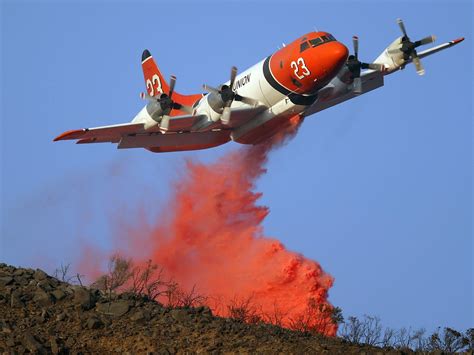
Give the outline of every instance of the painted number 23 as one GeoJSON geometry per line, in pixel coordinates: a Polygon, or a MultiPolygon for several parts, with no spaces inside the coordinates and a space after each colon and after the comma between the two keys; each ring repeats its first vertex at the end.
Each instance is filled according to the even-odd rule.
{"type": "Polygon", "coordinates": [[[159,76],[156,74],[154,74],[151,79],[147,79],[146,84],[149,94],[149,95],[153,97],[159,93],[163,93],[162,86],[159,76]]]}
{"type": "Polygon", "coordinates": [[[290,65],[294,70],[294,73],[297,78],[301,80],[305,77],[310,75],[311,74],[304,61],[301,57],[296,60],[297,61],[292,61],[290,65]]]}

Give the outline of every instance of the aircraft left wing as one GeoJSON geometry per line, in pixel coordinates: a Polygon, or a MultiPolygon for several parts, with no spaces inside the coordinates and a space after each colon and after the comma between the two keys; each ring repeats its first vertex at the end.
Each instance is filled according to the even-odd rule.
{"type": "Polygon", "coordinates": [[[381,72],[370,70],[361,74],[361,83],[362,85],[360,94],[356,94],[351,90],[346,91],[345,93],[326,100],[318,100],[311,106],[305,111],[304,115],[307,116],[331,107],[348,100],[366,93],[376,89],[384,85],[384,74],[381,72]]]}

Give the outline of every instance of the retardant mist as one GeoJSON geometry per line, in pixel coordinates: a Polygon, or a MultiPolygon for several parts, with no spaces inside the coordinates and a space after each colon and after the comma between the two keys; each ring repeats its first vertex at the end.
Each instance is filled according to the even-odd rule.
{"type": "Polygon", "coordinates": [[[125,236],[128,248],[143,248],[144,240],[151,260],[163,267],[166,273],[184,288],[196,287],[199,292],[208,296],[208,304],[217,315],[229,316],[229,305],[248,299],[257,312],[287,327],[307,328],[331,336],[336,334],[337,326],[332,319],[333,306],[328,302],[328,291],[333,283],[333,278],[322,270],[319,264],[285,248],[278,240],[264,236],[262,222],[269,213],[268,208],[256,204],[261,194],[254,191],[256,179],[266,172],[264,168],[269,152],[295,133],[300,123],[294,118],[284,132],[265,144],[243,147],[224,156],[214,163],[205,164],[188,161],[182,178],[175,183],[173,194],[165,212],[157,216],[156,225],[145,231],[135,228],[125,236]]]}

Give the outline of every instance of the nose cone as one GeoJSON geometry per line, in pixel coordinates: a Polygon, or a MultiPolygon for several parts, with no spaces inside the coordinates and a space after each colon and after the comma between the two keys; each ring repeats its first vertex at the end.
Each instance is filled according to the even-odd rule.
{"type": "Polygon", "coordinates": [[[319,85],[326,85],[330,80],[336,76],[339,71],[346,62],[349,52],[346,47],[346,46],[341,43],[334,41],[325,44],[320,47],[315,47],[319,50],[318,53],[318,65],[321,69],[321,73],[318,81],[319,85]]]}
{"type": "Polygon", "coordinates": [[[334,42],[332,45],[332,53],[333,61],[338,68],[338,71],[346,61],[348,56],[348,50],[346,46],[339,42],[334,42]]]}
{"type": "Polygon", "coordinates": [[[348,55],[348,50],[344,44],[334,41],[321,46],[319,54],[320,58],[320,63],[324,69],[324,79],[329,80],[335,76],[346,62],[348,55]]]}

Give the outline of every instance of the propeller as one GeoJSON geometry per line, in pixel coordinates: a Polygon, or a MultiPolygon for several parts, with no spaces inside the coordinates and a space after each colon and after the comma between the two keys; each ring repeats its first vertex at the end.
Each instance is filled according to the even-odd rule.
{"type": "MultiPolygon", "coordinates": [[[[172,98],[176,82],[176,78],[173,74],[170,78],[170,82],[168,94],[162,92],[161,95],[153,96],[143,93],[141,95],[142,98],[148,100],[152,102],[157,102],[161,111],[160,129],[163,131],[167,131],[169,127],[170,114],[173,109],[181,110],[189,114],[191,114],[193,110],[192,107],[184,105],[174,101],[172,98]]],[[[148,129],[156,125],[156,123],[152,123],[148,125],[145,125],[145,129],[148,129]]]]}
{"type": "Polygon", "coordinates": [[[230,81],[229,85],[221,85],[219,89],[213,87],[205,84],[203,86],[204,90],[208,91],[220,96],[221,99],[224,104],[222,113],[220,119],[224,124],[228,124],[230,120],[231,111],[230,107],[231,107],[233,101],[239,101],[252,106],[258,106],[258,100],[242,96],[236,93],[236,91],[232,89],[234,85],[237,74],[237,69],[234,65],[231,69],[230,81]]]}
{"type": "Polygon", "coordinates": [[[383,64],[361,62],[358,58],[359,40],[357,36],[353,36],[353,46],[354,54],[349,56],[346,64],[348,68],[352,75],[353,79],[354,93],[358,94],[362,93],[362,84],[360,76],[361,72],[361,69],[370,69],[380,71],[384,70],[383,64]]]}
{"type": "Polygon", "coordinates": [[[416,48],[422,45],[425,45],[434,42],[436,38],[434,35],[428,36],[418,41],[412,42],[408,36],[403,22],[401,19],[397,19],[397,22],[403,34],[401,42],[401,46],[399,48],[391,49],[388,52],[391,54],[399,53],[401,51],[403,54],[403,59],[406,61],[411,58],[416,68],[417,73],[420,75],[424,75],[425,71],[422,65],[417,53],[416,48]]]}

